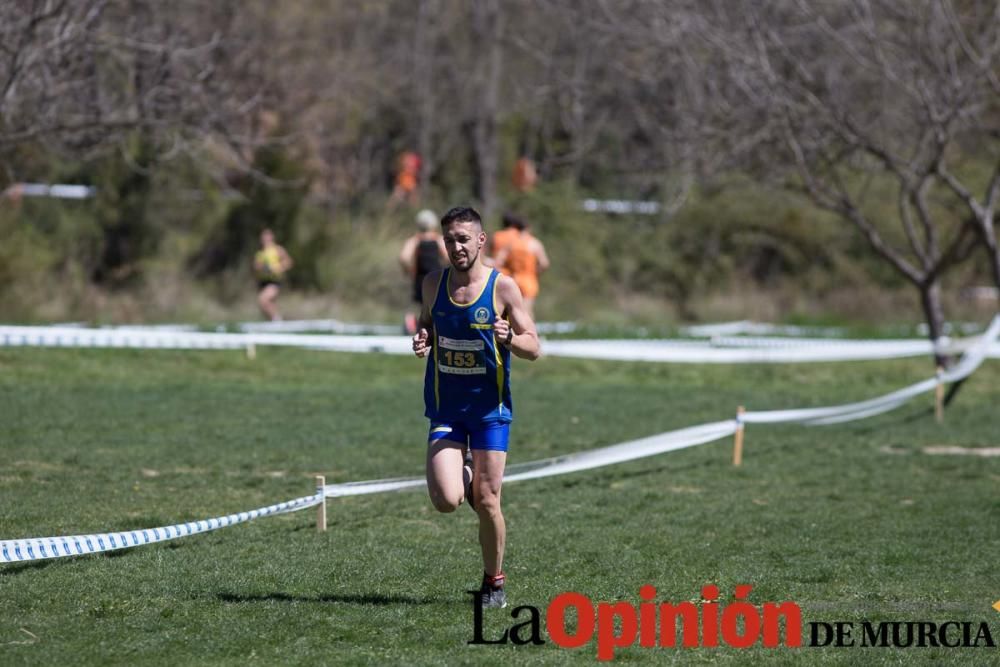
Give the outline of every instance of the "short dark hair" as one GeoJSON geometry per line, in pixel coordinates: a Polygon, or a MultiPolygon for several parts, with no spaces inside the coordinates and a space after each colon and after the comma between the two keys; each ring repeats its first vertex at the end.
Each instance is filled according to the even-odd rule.
{"type": "Polygon", "coordinates": [[[528,226],[523,219],[512,213],[508,212],[503,214],[502,220],[504,227],[513,227],[518,230],[522,231],[528,226]]]}
{"type": "Polygon", "coordinates": [[[442,217],[441,222],[442,228],[454,223],[474,222],[482,228],[482,220],[480,215],[474,208],[468,207],[463,207],[459,206],[451,209],[442,217]]]}

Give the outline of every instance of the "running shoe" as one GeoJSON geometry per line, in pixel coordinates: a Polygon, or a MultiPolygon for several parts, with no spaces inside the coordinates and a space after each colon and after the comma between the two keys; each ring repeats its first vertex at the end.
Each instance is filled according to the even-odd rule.
{"type": "Polygon", "coordinates": [[[507,602],[504,586],[505,582],[505,575],[501,573],[494,577],[484,574],[483,581],[480,591],[480,599],[483,608],[506,608],[507,602]]]}

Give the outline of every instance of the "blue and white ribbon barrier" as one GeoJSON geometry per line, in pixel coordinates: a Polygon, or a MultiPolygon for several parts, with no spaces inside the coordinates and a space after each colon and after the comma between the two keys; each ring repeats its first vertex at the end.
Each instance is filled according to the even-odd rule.
{"type": "MultiPolygon", "coordinates": [[[[543,460],[507,466],[504,483],[571,473],[634,460],[711,442],[735,434],[740,425],[735,418],[681,429],[584,452],[543,460]]],[[[1000,315],[997,315],[985,333],[971,344],[959,363],[940,375],[873,399],[843,405],[792,410],[748,411],[741,416],[742,423],[800,423],[810,425],[820,425],[859,420],[895,409],[918,395],[934,390],[939,384],[959,381],[971,375],[983,361],[1000,334],[1000,315]]],[[[329,485],[325,487],[328,497],[402,490],[421,486],[423,478],[394,479],[329,485]]]]}
{"type": "MultiPolygon", "coordinates": [[[[608,360],[673,363],[788,363],[854,361],[928,356],[936,352],[951,355],[962,353],[975,339],[943,339],[934,344],[926,340],[878,340],[874,341],[813,339],[806,340],[775,337],[738,338],[719,336],[708,341],[688,340],[545,340],[544,351],[547,356],[608,360]]],[[[125,327],[102,329],[65,326],[0,326],[0,347],[36,346],[41,347],[170,349],[248,349],[267,346],[281,346],[344,352],[372,352],[402,355],[412,355],[411,338],[398,335],[328,335],[272,332],[234,333],[213,333],[182,330],[178,325],[168,328],[125,327]]],[[[995,343],[985,352],[989,356],[1000,359],[1000,346],[995,343]]]]}
{"type": "Polygon", "coordinates": [[[323,495],[318,493],[257,509],[224,516],[161,527],[138,530],[93,534],[7,540],[0,541],[0,563],[9,563],[92,554],[162,542],[178,538],[212,531],[246,522],[258,518],[298,511],[315,506],[324,501],[323,495]]]}
{"type": "MultiPolygon", "coordinates": [[[[508,466],[504,482],[513,482],[578,472],[647,457],[715,441],[734,434],[744,423],[798,423],[817,425],[859,420],[895,409],[918,395],[934,390],[939,384],[955,382],[967,378],[979,367],[1000,335],[1000,314],[984,334],[966,345],[966,351],[959,363],[937,376],[872,399],[843,405],[802,409],[744,412],[739,421],[731,419],[693,426],[588,451],[548,459],[508,466]]],[[[11,563],[98,553],[160,542],[223,528],[258,518],[302,510],[325,502],[325,498],[399,491],[423,487],[426,481],[421,476],[324,485],[316,494],[254,510],[211,519],[142,530],[59,537],[0,540],[0,563],[11,563]]]]}

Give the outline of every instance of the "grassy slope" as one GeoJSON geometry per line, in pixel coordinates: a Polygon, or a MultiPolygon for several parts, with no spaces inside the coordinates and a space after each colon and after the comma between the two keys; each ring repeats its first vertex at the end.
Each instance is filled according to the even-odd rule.
{"type": "MultiPolygon", "coordinates": [[[[944,427],[935,424],[924,403],[856,424],[815,428],[784,426],[748,428],[744,468],[729,467],[729,443],[722,442],[601,470],[508,486],[504,496],[510,536],[507,564],[512,602],[543,607],[559,592],[576,589],[596,600],[638,600],[639,585],[653,583],[661,600],[690,600],[709,582],[729,597],[737,583],[755,583],[753,601],[796,600],[807,620],[988,620],[1000,640],[1000,625],[990,606],[1000,595],[993,555],[1000,533],[996,495],[1000,460],[921,454],[925,445],[996,446],[995,406],[1000,403],[1000,367],[993,361],[966,384],[944,427]]],[[[146,527],[243,510],[310,493],[314,472],[339,481],[421,473],[425,423],[421,415],[419,362],[412,359],[263,349],[254,363],[234,352],[24,350],[0,350],[0,538],[9,538],[146,527]]],[[[331,531],[318,535],[309,512],[264,520],[207,535],[109,555],[0,567],[0,664],[162,664],[357,664],[564,663],[593,660],[594,644],[575,651],[546,647],[469,647],[471,616],[464,590],[479,581],[473,512],[436,516],[422,492],[330,500],[331,531]]],[[[728,416],[739,402],[753,409],[832,404],[872,396],[926,377],[927,361],[792,366],[704,367],[622,364],[546,359],[515,367],[516,422],[512,462],[585,449],[728,416]]],[[[751,658],[798,664],[906,661],[987,663],[996,651],[817,649],[742,652],[729,649],[682,651],[631,649],[618,654],[637,661],[745,664],[751,658]]],[[[489,617],[488,637],[512,622],[502,611],[489,617]]]]}

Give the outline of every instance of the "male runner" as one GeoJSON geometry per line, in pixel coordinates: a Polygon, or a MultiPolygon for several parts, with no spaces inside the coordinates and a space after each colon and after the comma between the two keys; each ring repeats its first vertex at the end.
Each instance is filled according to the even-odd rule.
{"type": "Polygon", "coordinates": [[[440,222],[451,265],[429,274],[423,282],[423,305],[417,332],[413,337],[413,350],[418,357],[428,356],[424,388],[425,414],[430,420],[426,466],[429,495],[434,506],[439,512],[452,512],[467,498],[478,515],[484,574],[480,591],[483,607],[506,607],[505,576],[502,570],[506,532],[500,501],[512,412],[509,378],[511,354],[533,361],[539,357],[540,345],[533,320],[525,308],[520,291],[512,279],[483,264],[481,254],[486,241],[481,218],[473,208],[459,207],[449,210],[440,222]],[[471,467],[464,462],[465,449],[471,450],[471,467]]]}

